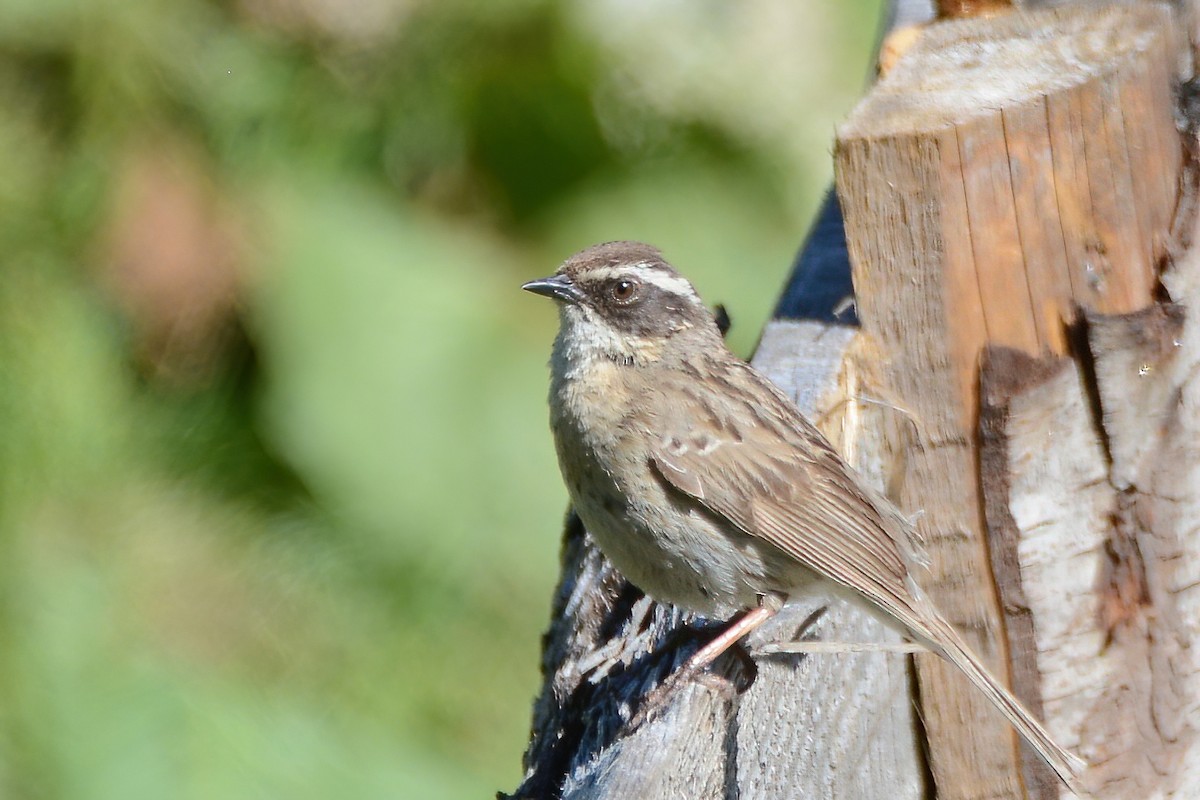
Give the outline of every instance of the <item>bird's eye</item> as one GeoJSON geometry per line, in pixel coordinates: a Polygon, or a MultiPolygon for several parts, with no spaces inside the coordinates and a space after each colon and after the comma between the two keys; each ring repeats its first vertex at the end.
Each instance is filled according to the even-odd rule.
{"type": "Polygon", "coordinates": [[[611,293],[615,301],[622,304],[627,304],[635,300],[638,292],[638,282],[628,279],[619,279],[612,284],[611,293]]]}

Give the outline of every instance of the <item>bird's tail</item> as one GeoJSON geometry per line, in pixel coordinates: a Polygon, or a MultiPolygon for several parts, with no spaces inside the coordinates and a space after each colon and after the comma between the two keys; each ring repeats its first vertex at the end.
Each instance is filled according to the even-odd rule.
{"type": "Polygon", "coordinates": [[[958,667],[965,675],[1004,715],[1016,730],[1041,756],[1075,794],[1086,798],[1080,779],[1087,766],[1086,762],[1057,743],[1039,721],[1024,706],[987,668],[963,641],[951,625],[938,616],[936,620],[937,636],[929,637],[935,644],[934,649],[958,667]]]}

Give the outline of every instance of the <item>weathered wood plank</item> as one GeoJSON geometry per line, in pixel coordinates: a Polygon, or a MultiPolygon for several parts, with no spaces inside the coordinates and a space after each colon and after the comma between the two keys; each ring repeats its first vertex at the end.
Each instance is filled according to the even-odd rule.
{"type": "MultiPolygon", "coordinates": [[[[1066,359],[1024,370],[1003,393],[1003,414],[991,416],[984,453],[1002,454],[1008,471],[991,462],[984,475],[988,514],[995,562],[1018,576],[1000,582],[1013,650],[1028,648],[1028,631],[1034,635],[1046,715],[1056,735],[1091,761],[1096,796],[1116,800],[1196,797],[1200,792],[1200,555],[1200,322],[1180,310],[1200,302],[1200,254],[1193,250],[1173,272],[1179,305],[1166,305],[1127,315],[1090,316],[1087,346],[1092,369],[1066,359]]],[[[1020,679],[1016,691],[1028,692],[1020,679]]]]}
{"type": "MultiPolygon", "coordinates": [[[[967,236],[974,265],[987,265],[976,269],[988,342],[1008,346],[1027,352],[1038,352],[1041,348],[1038,334],[1039,320],[1033,309],[1029,281],[1035,265],[1027,263],[1017,219],[1010,150],[1002,113],[990,113],[956,124],[960,157],[957,167],[964,185],[969,226],[964,229],[947,228],[942,235],[950,241],[967,236]]],[[[1018,130],[1011,130],[1014,140],[1018,130]]]]}
{"type": "MultiPolygon", "coordinates": [[[[1180,152],[1169,99],[1158,85],[1176,58],[1170,14],[1164,6],[1144,5],[1007,15],[930,26],[838,131],[837,175],[864,334],[878,347],[882,393],[905,412],[911,426],[891,448],[906,453],[889,482],[898,487],[894,497],[909,512],[918,512],[932,567],[924,583],[949,618],[1001,675],[1008,662],[1004,624],[985,543],[975,435],[979,358],[986,345],[1005,345],[1034,357],[1069,351],[1065,327],[1080,307],[1118,314],[1152,304],[1156,265],[1171,226],[1180,152]]],[[[956,676],[932,659],[917,659],[938,797],[1021,797],[1025,793],[1017,748],[1007,726],[956,676]]],[[[1037,661],[1022,672],[1036,675],[1037,661]]]]}
{"type": "Polygon", "coordinates": [[[1002,111],[1004,135],[1011,174],[1011,188],[1016,214],[1016,229],[1020,238],[1022,269],[1027,277],[1032,314],[1040,350],[1058,353],[1065,352],[1067,346],[1060,305],[1061,299],[1072,295],[1063,230],[1055,212],[1057,202],[1046,98],[1037,98],[1028,102],[1005,107],[1002,111]]]}
{"type": "Polygon", "coordinates": [[[1118,499],[1106,533],[1104,569],[1098,582],[1096,621],[1106,646],[1095,655],[1093,683],[1083,689],[1099,695],[1083,726],[1086,748],[1095,751],[1102,795],[1129,799],[1151,797],[1191,798],[1200,795],[1200,511],[1200,318],[1183,310],[1200,308],[1200,253],[1193,247],[1175,267],[1167,283],[1176,288],[1176,305],[1162,305],[1135,314],[1089,318],[1089,344],[1095,364],[1096,387],[1111,461],[1109,481],[1118,499]]]}
{"type": "MultiPolygon", "coordinates": [[[[1062,358],[1004,398],[1005,412],[997,434],[1004,441],[1006,479],[1003,485],[990,484],[989,520],[1004,514],[1014,526],[993,547],[1007,552],[1018,565],[1019,583],[1006,582],[1003,597],[1014,629],[1033,636],[1012,642],[1036,657],[1038,684],[1030,686],[1030,675],[1015,687],[1028,701],[1040,703],[1051,731],[1069,748],[1079,748],[1081,727],[1107,675],[1090,675],[1104,642],[1095,625],[1097,577],[1104,564],[1105,531],[1116,504],[1114,493],[1106,481],[1106,457],[1094,426],[1084,377],[1075,362],[1062,358]],[[1019,615],[1027,615],[1032,625],[1023,632],[1019,615]]],[[[1085,759],[1095,754],[1084,750],[1085,759]]]]}
{"type": "MultiPolygon", "coordinates": [[[[1038,650],[1034,617],[1025,593],[1019,549],[1021,531],[1010,507],[1014,474],[1009,461],[1025,465],[1022,451],[1030,442],[1013,441],[1010,430],[1013,398],[1051,381],[1061,381],[1062,374],[1074,371],[1076,366],[1066,358],[1035,359],[1021,352],[1006,348],[989,347],[985,350],[981,368],[980,437],[980,473],[991,568],[999,591],[1012,667],[1012,689],[1039,718],[1045,716],[1041,695],[1042,677],[1038,667],[1038,650]]],[[[1026,748],[1021,755],[1027,793],[1032,798],[1058,798],[1062,785],[1045,764],[1026,748]]]]}
{"type": "MultiPolygon", "coordinates": [[[[920,799],[925,793],[924,767],[910,693],[907,659],[903,655],[881,652],[770,656],[759,660],[759,680],[749,689],[738,712],[739,797],[772,798],[785,786],[789,797],[874,797],[885,791],[889,797],[920,799]]],[[[851,366],[859,361],[846,355],[858,346],[857,329],[808,321],[776,321],[768,325],[754,359],[755,366],[786,390],[868,480],[880,481],[884,457],[878,422],[881,410],[869,402],[869,389],[851,366]]],[[[784,619],[752,636],[752,645],[791,640],[808,616],[824,607],[819,618],[805,629],[804,639],[833,642],[899,642],[898,636],[871,617],[846,604],[831,598],[788,605],[784,619]]]]}

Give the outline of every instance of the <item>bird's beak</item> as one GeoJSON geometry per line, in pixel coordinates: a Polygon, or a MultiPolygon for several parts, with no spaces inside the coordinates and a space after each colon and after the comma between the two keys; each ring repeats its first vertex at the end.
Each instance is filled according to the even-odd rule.
{"type": "Polygon", "coordinates": [[[530,292],[564,302],[577,305],[582,301],[584,294],[564,275],[555,275],[547,278],[534,280],[523,284],[521,288],[530,292]]]}

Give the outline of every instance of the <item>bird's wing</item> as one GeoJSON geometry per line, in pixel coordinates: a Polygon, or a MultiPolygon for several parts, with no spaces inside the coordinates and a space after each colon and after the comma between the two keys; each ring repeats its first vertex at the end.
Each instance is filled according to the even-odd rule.
{"type": "Polygon", "coordinates": [[[901,539],[906,535],[904,518],[889,502],[860,484],[826,440],[781,393],[746,366],[743,374],[725,384],[734,388],[748,380],[760,385],[760,391],[738,395],[725,392],[716,400],[694,389],[670,393],[674,401],[670,414],[663,414],[668,432],[652,450],[651,461],[660,476],[671,486],[752,536],[761,538],[828,579],[862,594],[919,632],[924,628],[916,612],[901,539]],[[753,424],[736,425],[735,419],[754,420],[753,424]]]}
{"type": "Polygon", "coordinates": [[[1074,790],[1087,764],[1061,746],[985,666],[910,580],[903,547],[908,523],[888,501],[860,482],[815,428],[765,379],[741,365],[718,371],[698,372],[691,381],[670,387],[671,404],[657,409],[659,429],[668,431],[650,459],[666,483],[748,534],[765,540],[824,577],[865,596],[958,666],[1074,790]],[[712,383],[720,384],[721,392],[712,394],[712,383]],[[732,376],[734,368],[747,372],[732,376]]]}

